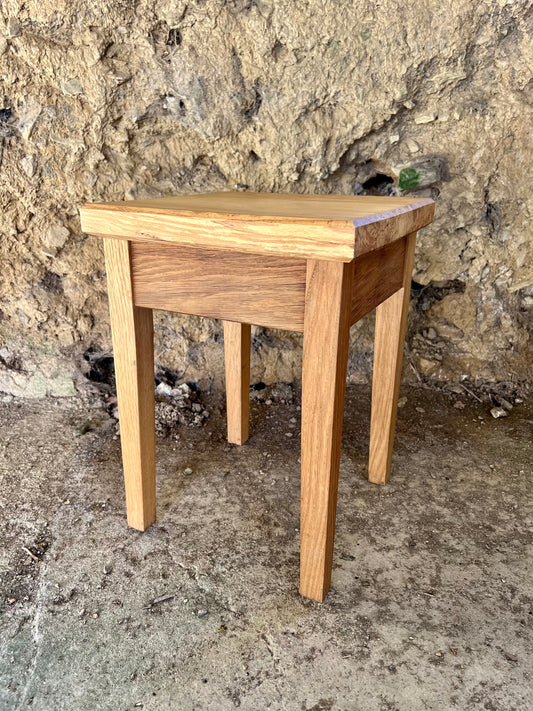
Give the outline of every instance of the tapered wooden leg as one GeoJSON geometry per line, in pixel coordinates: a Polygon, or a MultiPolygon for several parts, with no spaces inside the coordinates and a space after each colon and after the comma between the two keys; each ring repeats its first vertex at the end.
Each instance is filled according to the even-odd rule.
{"type": "Polygon", "coordinates": [[[241,445],[249,438],[249,399],[250,375],[251,326],[246,324],[224,321],[224,337],[225,359],[227,414],[227,422],[228,442],[241,445]]]}
{"type": "Polygon", "coordinates": [[[369,464],[369,481],[383,485],[388,481],[390,474],[398,398],[401,378],[404,344],[409,305],[411,281],[416,239],[416,232],[406,237],[407,242],[404,267],[403,287],[377,307],[376,313],[371,421],[369,464]]]}
{"type": "Polygon", "coordinates": [[[151,309],[137,307],[133,304],[130,262],[130,246],[128,242],[116,239],[104,239],[105,251],[117,390],[122,453],[126,495],[128,525],[141,531],[147,529],[155,520],[155,423],[154,382],[153,328],[151,309]]]}
{"type": "Polygon", "coordinates": [[[344,403],[349,337],[353,263],[347,264],[338,262],[308,261],[305,304],[302,393],[301,516],[300,593],[304,596],[321,602],[330,588],[344,403]]]}

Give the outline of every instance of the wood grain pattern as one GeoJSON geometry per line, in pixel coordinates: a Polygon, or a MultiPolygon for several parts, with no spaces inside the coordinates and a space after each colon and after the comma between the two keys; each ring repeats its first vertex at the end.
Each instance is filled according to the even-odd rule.
{"type": "Polygon", "coordinates": [[[105,252],[117,391],[128,522],[130,526],[139,530],[146,530],[155,520],[155,427],[153,329],[151,310],[134,306],[132,298],[132,288],[130,264],[130,244],[124,241],[104,240],[105,252]]]}
{"type": "Polygon", "coordinates": [[[426,198],[284,194],[227,192],[173,197],[151,200],[83,205],[80,211],[83,232],[140,241],[160,241],[177,243],[188,246],[261,254],[277,254],[301,258],[335,260],[348,262],[359,255],[380,247],[428,224],[433,218],[434,202],[426,198]]]}
{"type": "Polygon", "coordinates": [[[176,196],[154,199],[97,203],[83,206],[82,211],[89,209],[122,212],[136,212],[140,210],[155,213],[159,211],[198,218],[215,219],[223,217],[234,220],[276,221],[284,223],[313,222],[319,224],[329,221],[352,222],[358,220],[373,220],[375,216],[393,212],[419,205],[432,203],[431,199],[423,198],[310,194],[234,192],[228,191],[176,196]]]}
{"type": "Polygon", "coordinates": [[[377,307],[376,314],[372,398],[369,466],[369,480],[374,483],[384,484],[388,481],[390,474],[399,391],[401,378],[404,344],[409,305],[411,282],[416,241],[416,232],[407,237],[403,275],[403,287],[377,307]]]}
{"type": "Polygon", "coordinates": [[[224,321],[224,335],[227,419],[228,442],[241,445],[249,438],[249,400],[250,376],[251,326],[246,324],[224,321]]]}
{"type": "MultiPolygon", "coordinates": [[[[425,204],[418,207],[413,206],[410,211],[397,214],[392,210],[390,215],[377,214],[369,218],[365,218],[355,223],[356,229],[356,256],[375,250],[419,230],[433,221],[435,206],[434,201],[428,200],[425,204]]],[[[386,200],[394,198],[382,198],[386,200]]]]}
{"type": "Polygon", "coordinates": [[[216,250],[196,249],[175,245],[150,243],[132,243],[132,263],[134,303],[141,306],[246,323],[303,332],[306,263],[302,260],[265,256],[258,258],[247,254],[225,253],[216,250]]]}
{"type": "Polygon", "coordinates": [[[386,246],[362,256],[355,260],[351,310],[351,323],[354,323],[378,306],[382,302],[403,286],[406,239],[402,238],[386,246]]]}
{"type": "Polygon", "coordinates": [[[301,535],[300,594],[322,602],[330,587],[343,416],[349,337],[350,311],[353,277],[353,263],[348,265],[332,262],[310,261],[308,265],[306,295],[302,384],[301,535]]]}

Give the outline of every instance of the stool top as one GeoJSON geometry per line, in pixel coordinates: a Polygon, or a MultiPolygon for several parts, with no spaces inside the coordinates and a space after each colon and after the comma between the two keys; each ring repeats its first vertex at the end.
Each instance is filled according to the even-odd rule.
{"type": "Polygon", "coordinates": [[[89,204],[80,209],[82,231],[98,236],[147,241],[164,241],[196,247],[205,247],[261,254],[281,254],[286,256],[347,262],[362,254],[379,248],[423,227],[433,221],[434,201],[427,198],[321,195],[275,193],[221,192],[142,200],[89,204]]]}

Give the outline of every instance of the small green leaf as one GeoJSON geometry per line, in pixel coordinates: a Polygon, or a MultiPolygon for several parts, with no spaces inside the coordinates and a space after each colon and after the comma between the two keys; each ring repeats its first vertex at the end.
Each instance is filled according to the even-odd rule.
{"type": "Polygon", "coordinates": [[[420,173],[415,169],[410,167],[401,169],[399,176],[399,186],[401,190],[409,190],[418,186],[420,181],[420,173]]]}

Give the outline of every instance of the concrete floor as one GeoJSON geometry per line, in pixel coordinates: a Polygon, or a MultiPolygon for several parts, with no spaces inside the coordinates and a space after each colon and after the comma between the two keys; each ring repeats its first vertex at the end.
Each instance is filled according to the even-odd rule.
{"type": "Polygon", "coordinates": [[[0,708],[48,711],[235,709],[308,711],[533,710],[532,451],[533,414],[526,404],[515,407],[506,419],[492,419],[487,406],[467,401],[465,409],[455,409],[453,397],[421,389],[404,390],[407,402],[400,411],[392,478],[385,489],[365,482],[369,401],[368,388],[349,388],[346,411],[332,589],[322,606],[298,596],[299,454],[299,412],[296,404],[254,402],[252,439],[241,448],[224,444],[225,414],[208,402],[212,412],[204,427],[177,427],[178,441],[170,437],[158,441],[158,523],[144,534],[126,528],[119,448],[114,422],[102,407],[78,400],[0,403],[0,503],[3,519],[0,534],[0,708]]]}

